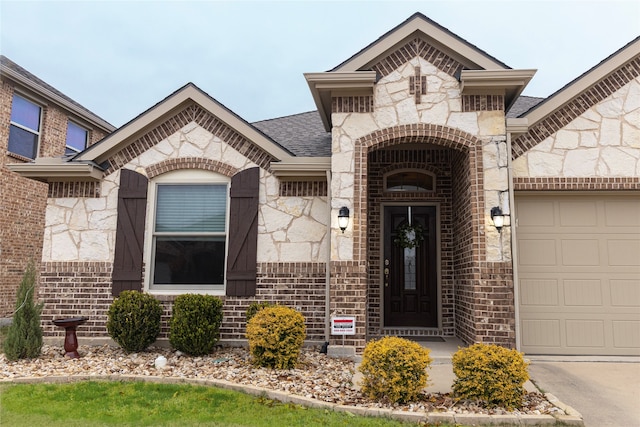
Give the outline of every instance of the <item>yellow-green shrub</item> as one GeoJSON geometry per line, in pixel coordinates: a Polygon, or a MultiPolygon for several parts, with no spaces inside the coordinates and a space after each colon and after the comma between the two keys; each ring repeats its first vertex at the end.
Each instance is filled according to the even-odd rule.
{"type": "Polygon", "coordinates": [[[379,340],[370,341],[365,347],[361,364],[358,370],[363,374],[362,387],[362,393],[372,400],[387,399],[392,402],[402,403],[415,400],[420,392],[427,384],[428,375],[426,370],[430,365],[432,360],[429,355],[430,349],[421,347],[418,343],[397,337],[385,337],[379,340]]]}
{"type": "Polygon", "coordinates": [[[291,308],[283,306],[272,306],[260,309],[247,323],[246,335],[254,363],[259,366],[281,369],[290,369],[296,365],[306,334],[305,320],[302,314],[291,308]]]}
{"type": "Polygon", "coordinates": [[[453,390],[456,396],[467,399],[478,399],[484,401],[490,406],[500,406],[510,410],[521,406],[523,396],[525,391],[523,385],[529,378],[527,369],[528,363],[523,359],[523,354],[514,349],[513,351],[497,345],[485,344],[475,344],[467,348],[460,349],[452,356],[453,370],[456,377],[453,386],[453,390]]]}

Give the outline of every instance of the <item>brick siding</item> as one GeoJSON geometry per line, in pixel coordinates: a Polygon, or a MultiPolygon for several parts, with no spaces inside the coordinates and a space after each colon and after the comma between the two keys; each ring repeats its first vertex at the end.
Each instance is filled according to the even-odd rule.
{"type": "MultiPolygon", "coordinates": [[[[325,323],[325,263],[259,263],[257,293],[255,297],[220,297],[224,301],[223,310],[223,320],[221,328],[221,340],[245,340],[246,311],[251,302],[268,301],[275,304],[281,304],[297,309],[306,317],[307,340],[319,342],[324,341],[325,323]]],[[[51,324],[51,320],[58,318],[85,316],[90,318],[81,330],[81,336],[107,338],[108,334],[106,329],[107,311],[113,300],[111,289],[112,263],[100,262],[48,262],[41,265],[39,298],[45,303],[42,315],[43,332],[46,337],[64,336],[64,330],[51,324]]],[[[155,297],[162,303],[161,333],[159,338],[168,338],[169,330],[169,323],[175,295],[160,295],[155,297]]]]}

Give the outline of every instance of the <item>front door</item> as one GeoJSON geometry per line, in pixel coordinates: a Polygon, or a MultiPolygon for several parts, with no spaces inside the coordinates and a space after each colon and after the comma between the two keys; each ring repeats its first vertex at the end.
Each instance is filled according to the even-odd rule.
{"type": "Polygon", "coordinates": [[[383,257],[384,327],[438,327],[437,296],[437,250],[436,227],[436,208],[432,206],[385,206],[384,211],[384,252],[383,257]]]}

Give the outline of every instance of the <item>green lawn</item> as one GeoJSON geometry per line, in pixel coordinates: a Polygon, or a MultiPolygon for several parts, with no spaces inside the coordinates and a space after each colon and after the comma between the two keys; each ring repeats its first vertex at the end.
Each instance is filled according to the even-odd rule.
{"type": "Polygon", "coordinates": [[[359,417],[344,413],[280,403],[267,399],[212,387],[134,382],[81,382],[66,384],[6,384],[0,386],[0,425],[15,426],[113,426],[159,426],[390,426],[405,426],[416,425],[380,418],[359,417]]]}

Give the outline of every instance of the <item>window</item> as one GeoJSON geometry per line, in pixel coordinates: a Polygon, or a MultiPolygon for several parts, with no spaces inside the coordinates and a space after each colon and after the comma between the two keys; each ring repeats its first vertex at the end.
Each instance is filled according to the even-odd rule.
{"type": "Polygon", "coordinates": [[[175,171],[161,176],[154,183],[154,193],[153,224],[150,265],[152,266],[149,284],[151,290],[175,291],[194,290],[224,290],[225,278],[227,244],[228,180],[214,173],[201,171],[175,171]]]}
{"type": "Polygon", "coordinates": [[[66,139],[66,146],[65,155],[74,154],[84,150],[87,146],[88,134],[87,130],[72,122],[68,120],[66,139]]]}
{"type": "Polygon", "coordinates": [[[11,152],[27,158],[34,159],[37,157],[40,132],[41,118],[41,107],[14,93],[12,104],[8,150],[11,152]]]}
{"type": "Polygon", "coordinates": [[[403,171],[395,171],[390,174],[385,176],[385,183],[384,185],[385,191],[396,192],[419,192],[434,191],[435,187],[435,178],[432,174],[423,171],[409,170],[405,170],[403,171]]]}

